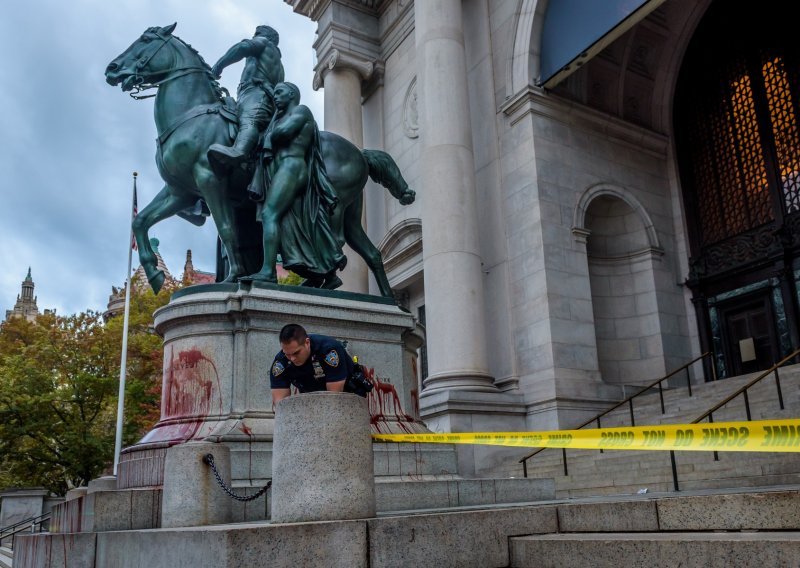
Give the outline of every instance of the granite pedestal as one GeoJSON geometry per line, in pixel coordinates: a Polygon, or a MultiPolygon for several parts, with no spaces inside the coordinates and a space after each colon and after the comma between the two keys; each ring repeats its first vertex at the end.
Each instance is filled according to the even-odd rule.
{"type": "Polygon", "coordinates": [[[155,330],[164,337],[164,361],[162,385],[161,418],[154,428],[136,444],[122,451],[118,474],[118,489],[160,486],[163,482],[164,460],[168,447],[191,441],[220,442],[230,448],[233,485],[240,487],[262,487],[272,475],[272,451],[274,418],[268,374],[274,355],[279,351],[278,332],[287,323],[299,323],[312,333],[322,333],[348,342],[349,353],[358,356],[376,386],[368,400],[372,432],[427,432],[418,418],[419,385],[416,370],[415,350],[422,340],[422,333],[411,315],[399,309],[392,300],[368,295],[251,283],[191,286],[176,293],[168,305],[155,312],[155,330]]]}

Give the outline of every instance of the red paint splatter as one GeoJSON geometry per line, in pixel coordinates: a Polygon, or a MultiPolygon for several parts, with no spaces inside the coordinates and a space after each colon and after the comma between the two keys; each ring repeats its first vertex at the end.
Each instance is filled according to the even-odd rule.
{"type": "Polygon", "coordinates": [[[222,415],[222,396],[219,375],[214,361],[197,348],[179,352],[177,358],[173,356],[173,349],[171,345],[165,366],[162,392],[161,419],[151,434],[166,426],[170,426],[169,439],[189,440],[198,437],[198,433],[210,413],[214,401],[217,405],[219,414],[222,415]],[[178,424],[163,425],[163,421],[181,420],[178,424]]]}
{"type": "Polygon", "coordinates": [[[243,422],[240,426],[239,429],[246,435],[252,437],[253,433],[250,427],[248,426],[243,422]]]}
{"type": "Polygon", "coordinates": [[[391,425],[395,424],[402,430],[408,433],[413,433],[406,422],[414,423],[414,418],[405,413],[394,385],[387,381],[381,381],[375,374],[374,368],[364,367],[364,377],[373,384],[373,388],[368,397],[371,424],[377,433],[386,433],[391,432],[391,425]]]}
{"type": "Polygon", "coordinates": [[[415,356],[411,356],[411,367],[413,374],[415,387],[410,390],[410,393],[412,405],[412,411],[417,419],[420,417],[419,399],[419,380],[417,366],[417,359],[415,356]]]}

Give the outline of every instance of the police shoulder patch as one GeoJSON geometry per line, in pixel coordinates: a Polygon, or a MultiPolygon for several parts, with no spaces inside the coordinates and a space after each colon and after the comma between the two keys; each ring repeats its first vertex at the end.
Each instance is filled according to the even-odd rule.
{"type": "Polygon", "coordinates": [[[339,354],[334,348],[327,353],[325,357],[325,361],[329,366],[334,367],[338,367],[339,361],[339,354]]]}
{"type": "Polygon", "coordinates": [[[285,369],[284,365],[280,362],[279,361],[275,361],[272,367],[272,375],[276,377],[283,373],[285,369]]]}

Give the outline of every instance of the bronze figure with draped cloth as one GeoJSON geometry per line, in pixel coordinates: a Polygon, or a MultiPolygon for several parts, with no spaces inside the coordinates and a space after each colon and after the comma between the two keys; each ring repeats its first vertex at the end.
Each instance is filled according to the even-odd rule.
{"type": "Polygon", "coordinates": [[[299,104],[300,96],[299,90],[293,83],[281,83],[274,88],[276,112],[264,136],[262,159],[249,190],[252,198],[259,203],[257,214],[262,224],[264,243],[264,265],[260,271],[249,277],[255,280],[276,282],[276,254],[281,254],[284,267],[307,279],[308,286],[334,288],[342,284],[335,272],[345,267],[346,258],[331,225],[331,217],[338,203],[338,199],[327,174],[320,150],[320,134],[312,113],[306,106],[299,104]]]}

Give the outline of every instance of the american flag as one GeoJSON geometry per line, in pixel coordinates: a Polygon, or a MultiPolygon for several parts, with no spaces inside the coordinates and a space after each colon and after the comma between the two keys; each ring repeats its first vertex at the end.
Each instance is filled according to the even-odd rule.
{"type": "MultiPolygon", "coordinates": [[[[137,217],[138,211],[137,193],[136,180],[137,174],[138,173],[134,172],[133,195],[133,203],[132,218],[137,217]]],[[[131,228],[131,246],[132,250],[137,251],[137,244],[131,228]]]]}

